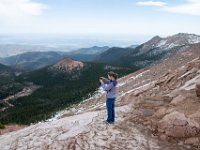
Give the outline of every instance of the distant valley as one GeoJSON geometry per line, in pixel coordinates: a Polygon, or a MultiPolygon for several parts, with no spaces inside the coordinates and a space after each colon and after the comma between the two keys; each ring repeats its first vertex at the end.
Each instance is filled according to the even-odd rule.
{"type": "Polygon", "coordinates": [[[56,50],[52,51],[39,51],[27,52],[13,56],[0,58],[0,63],[4,64],[16,69],[23,71],[27,71],[36,70],[46,66],[51,65],[55,63],[65,57],[69,57],[80,61],[91,61],[95,60],[98,55],[103,52],[109,49],[110,48],[106,46],[104,47],[100,47],[94,46],[94,47],[78,49],[78,50],[68,52],[64,52],[56,50]]]}

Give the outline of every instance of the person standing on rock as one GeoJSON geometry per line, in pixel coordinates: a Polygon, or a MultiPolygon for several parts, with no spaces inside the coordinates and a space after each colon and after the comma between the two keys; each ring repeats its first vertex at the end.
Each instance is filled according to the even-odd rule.
{"type": "Polygon", "coordinates": [[[107,116],[107,120],[104,122],[111,124],[113,124],[115,120],[115,107],[114,109],[115,105],[116,93],[117,77],[117,74],[111,71],[112,72],[108,72],[108,79],[103,77],[100,78],[101,87],[107,92],[106,95],[106,100],[107,116]]]}

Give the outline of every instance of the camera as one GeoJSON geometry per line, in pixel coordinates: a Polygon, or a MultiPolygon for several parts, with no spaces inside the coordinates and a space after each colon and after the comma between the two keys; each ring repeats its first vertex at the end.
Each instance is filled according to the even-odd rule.
{"type": "MultiPolygon", "coordinates": [[[[99,80],[104,80],[104,77],[100,77],[99,80]]],[[[101,82],[99,82],[99,85],[101,85],[101,82]]]]}

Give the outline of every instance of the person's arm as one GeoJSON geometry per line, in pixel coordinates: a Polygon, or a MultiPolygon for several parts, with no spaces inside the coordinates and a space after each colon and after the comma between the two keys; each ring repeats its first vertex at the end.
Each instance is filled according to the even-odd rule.
{"type": "Polygon", "coordinates": [[[105,78],[103,78],[103,82],[106,84],[107,84],[111,81],[109,79],[105,78]]]}
{"type": "Polygon", "coordinates": [[[102,88],[106,91],[108,91],[114,87],[112,86],[114,86],[112,82],[108,83],[110,84],[104,84],[102,81],[101,84],[102,88]]]}

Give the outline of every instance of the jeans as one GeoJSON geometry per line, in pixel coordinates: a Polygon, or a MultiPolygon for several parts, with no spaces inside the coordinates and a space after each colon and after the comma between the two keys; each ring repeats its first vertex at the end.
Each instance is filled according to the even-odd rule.
{"type": "Polygon", "coordinates": [[[106,101],[107,115],[107,122],[114,122],[115,120],[115,109],[114,111],[115,103],[115,98],[107,98],[106,101]]]}

